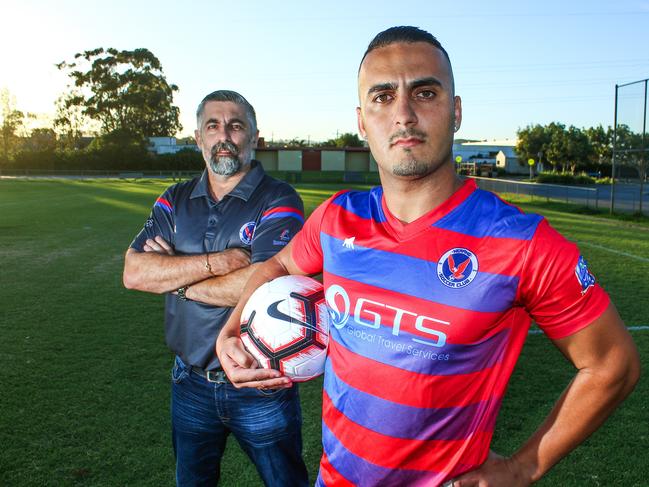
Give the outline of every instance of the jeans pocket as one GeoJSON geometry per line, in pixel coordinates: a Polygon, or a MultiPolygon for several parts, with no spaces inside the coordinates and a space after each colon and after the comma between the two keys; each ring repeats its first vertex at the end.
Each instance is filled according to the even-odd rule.
{"type": "Polygon", "coordinates": [[[189,374],[187,369],[183,366],[178,363],[178,361],[175,361],[174,365],[171,371],[171,380],[177,384],[183,381],[189,374]]]}
{"type": "Polygon", "coordinates": [[[264,397],[270,397],[275,398],[279,397],[284,393],[286,393],[288,389],[284,388],[280,388],[278,389],[269,389],[265,390],[255,389],[254,390],[257,394],[258,395],[264,397]]]}

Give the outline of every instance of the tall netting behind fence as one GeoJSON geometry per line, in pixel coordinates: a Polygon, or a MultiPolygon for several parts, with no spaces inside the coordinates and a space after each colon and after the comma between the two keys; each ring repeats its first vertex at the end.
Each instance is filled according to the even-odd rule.
{"type": "MultiPolygon", "coordinates": [[[[613,149],[613,172],[614,179],[620,179],[639,180],[638,192],[639,200],[638,212],[643,213],[643,198],[649,160],[649,151],[647,133],[648,79],[616,86],[615,95],[615,119],[613,149]]],[[[611,211],[614,211],[616,202],[615,195],[617,190],[614,183],[611,194],[611,211]]]]}

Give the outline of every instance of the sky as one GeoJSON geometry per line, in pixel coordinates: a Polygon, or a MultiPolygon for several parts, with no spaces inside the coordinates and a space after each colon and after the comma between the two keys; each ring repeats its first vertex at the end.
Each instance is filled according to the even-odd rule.
{"type": "MultiPolygon", "coordinates": [[[[205,95],[217,89],[232,89],[244,95],[255,107],[261,136],[269,140],[298,138],[313,141],[326,140],[344,132],[357,133],[355,109],[358,103],[356,84],[357,65],[374,34],[394,25],[415,25],[434,34],[447,49],[453,64],[457,93],[463,100],[463,123],[455,138],[486,140],[515,138],[517,130],[531,124],[545,124],[555,121],[580,127],[613,125],[615,85],[649,78],[649,0],[499,1],[364,1],[218,1],[114,0],[110,2],[67,0],[0,0],[3,21],[0,30],[0,87],[9,89],[20,111],[53,115],[55,99],[66,89],[67,79],[54,64],[72,60],[75,53],[100,47],[123,49],[147,48],[159,58],[168,81],[179,86],[173,102],[181,109],[182,136],[194,134],[196,106],[205,95]]],[[[624,109],[638,112],[632,95],[624,109]]]]}

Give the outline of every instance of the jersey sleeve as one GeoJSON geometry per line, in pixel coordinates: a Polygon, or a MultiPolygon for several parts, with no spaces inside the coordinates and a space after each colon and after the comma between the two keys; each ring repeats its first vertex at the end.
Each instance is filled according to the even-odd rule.
{"type": "Polygon", "coordinates": [[[173,196],[175,187],[171,186],[161,196],[156,199],[149,216],[145,222],[143,227],[131,243],[129,247],[141,252],[147,239],[152,239],[156,236],[160,236],[173,247],[175,243],[174,240],[174,200],[173,196]]]}
{"type": "Polygon", "coordinates": [[[327,210],[331,203],[340,193],[339,192],[328,199],[318,206],[307,220],[303,228],[298,234],[294,240],[292,245],[291,254],[292,259],[303,272],[307,274],[316,274],[322,272],[323,268],[323,253],[320,238],[322,223],[327,210]]]}
{"type": "Polygon", "coordinates": [[[280,185],[276,195],[269,203],[261,215],[255,229],[251,247],[251,259],[253,263],[265,261],[281,250],[300,230],[304,223],[304,210],[302,201],[296,191],[289,184],[280,185]]]}
{"type": "Polygon", "coordinates": [[[559,339],[573,334],[589,325],[605,311],[610,301],[608,296],[595,279],[577,246],[563,237],[543,219],[534,236],[524,264],[520,285],[520,297],[529,314],[550,339],[559,339]]]}

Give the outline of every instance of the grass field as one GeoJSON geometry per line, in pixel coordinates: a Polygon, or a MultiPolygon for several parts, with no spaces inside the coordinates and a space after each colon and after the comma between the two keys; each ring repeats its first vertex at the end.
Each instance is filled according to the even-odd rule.
{"type": "MultiPolygon", "coordinates": [[[[173,358],[163,342],[163,298],[125,290],[121,285],[122,254],[145,220],[154,199],[169,183],[165,181],[78,181],[0,180],[0,356],[7,367],[0,377],[0,486],[172,486],[174,465],[169,431],[169,372],[173,358]]],[[[569,238],[578,241],[596,276],[610,293],[628,326],[649,325],[649,225],[569,212],[565,205],[532,206],[519,200],[524,209],[545,214],[554,226],[569,238]]],[[[649,378],[643,377],[634,393],[606,425],[538,484],[544,486],[649,486],[649,378]]],[[[497,451],[508,455],[536,428],[574,372],[543,335],[531,335],[524,349],[502,409],[493,445],[497,451]]],[[[301,387],[304,415],[305,457],[313,480],[320,454],[320,380],[301,387]]],[[[232,440],[225,458],[222,486],[260,486],[256,472],[232,440]]],[[[309,212],[338,187],[298,186],[309,212]]],[[[649,331],[633,331],[645,368],[649,358],[649,331]]]]}

